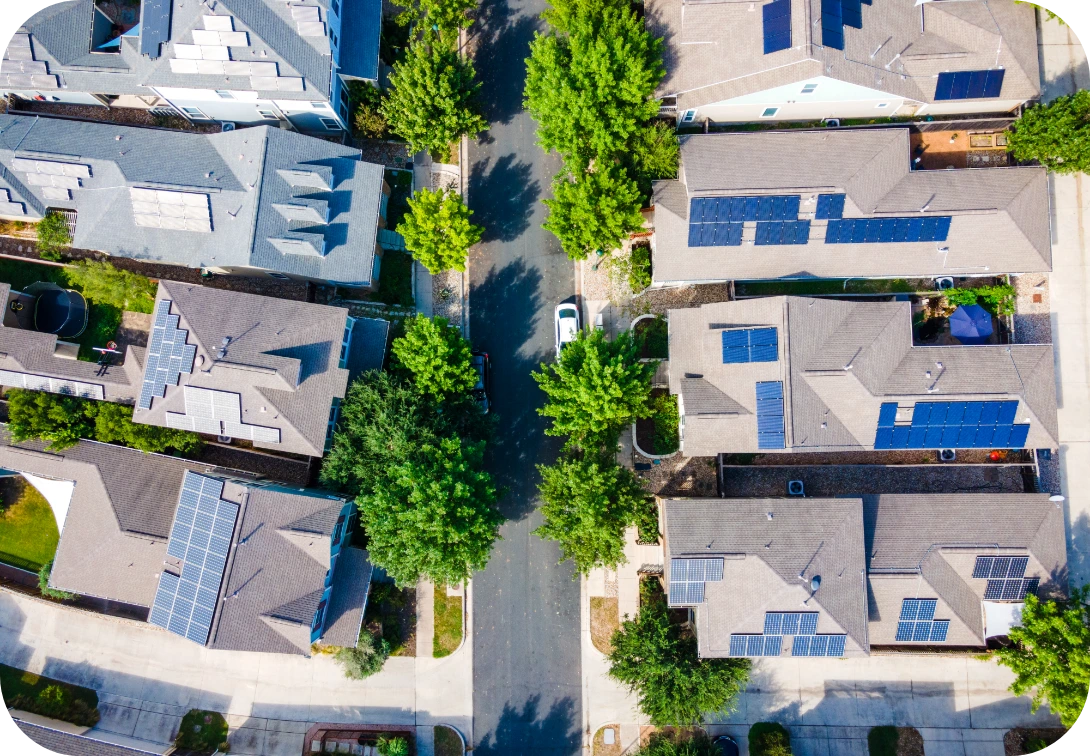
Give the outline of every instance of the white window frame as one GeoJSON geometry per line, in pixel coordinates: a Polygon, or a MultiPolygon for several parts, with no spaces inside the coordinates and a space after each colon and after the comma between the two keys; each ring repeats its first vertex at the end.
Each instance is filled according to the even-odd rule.
{"type": "Polygon", "coordinates": [[[330,131],[341,130],[341,127],[339,123],[335,118],[323,116],[320,116],[319,119],[325,129],[330,131]]]}
{"type": "Polygon", "coordinates": [[[694,109],[686,110],[682,118],[682,123],[690,123],[694,121],[696,116],[697,111],[694,109]]]}
{"type": "Polygon", "coordinates": [[[273,111],[269,109],[258,107],[257,110],[258,115],[265,119],[272,120],[279,120],[278,115],[273,111]]]}
{"type": "Polygon", "coordinates": [[[806,83],[803,87],[801,94],[812,94],[818,88],[818,84],[814,83],[806,83]]]}
{"type": "Polygon", "coordinates": [[[780,108],[778,107],[767,107],[764,108],[760,117],[763,118],[775,118],[777,115],[780,108]]]}
{"type": "Polygon", "coordinates": [[[888,102],[881,102],[876,105],[876,108],[880,109],[885,108],[887,108],[889,104],[888,102]]]}
{"type": "Polygon", "coordinates": [[[189,118],[196,118],[206,120],[210,120],[208,116],[202,112],[199,108],[189,107],[181,107],[180,109],[185,116],[189,118]]]}
{"type": "Polygon", "coordinates": [[[215,90],[215,92],[219,98],[227,100],[231,100],[235,99],[233,93],[227,90],[215,90]]]}

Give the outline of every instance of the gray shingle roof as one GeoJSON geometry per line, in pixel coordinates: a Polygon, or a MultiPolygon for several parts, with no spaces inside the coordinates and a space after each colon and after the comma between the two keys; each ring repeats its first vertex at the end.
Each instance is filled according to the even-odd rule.
{"type": "Polygon", "coordinates": [[[788,451],[823,451],[873,448],[881,403],[895,401],[907,407],[919,401],[1020,399],[1016,422],[1031,422],[1026,448],[1055,448],[1057,444],[1056,395],[1052,345],[914,347],[911,338],[910,303],[843,301],[794,297],[773,297],[712,304],[669,312],[670,391],[680,396],[684,421],[683,452],[688,456],[708,456],[723,452],[757,452],[756,381],[783,381],[788,451]],[[778,329],[779,352],[777,362],[722,364],[721,329],[741,326],[772,326],[778,329]]]}
{"type": "Polygon", "coordinates": [[[763,51],[763,19],[759,4],[755,13],[748,2],[703,3],[678,0],[649,0],[645,14],[649,28],[665,40],[664,62],[668,73],[659,88],[658,96],[677,95],[679,110],[687,110],[823,76],[922,103],[933,103],[939,72],[1002,68],[1006,71],[999,101],[1015,106],[1040,94],[1034,9],[1005,0],[983,0],[921,4],[911,0],[889,0],[863,7],[863,29],[844,28],[844,50],[823,47],[820,29],[821,0],[791,0],[791,48],[764,55],[763,51]]]}
{"type": "Polygon", "coordinates": [[[29,739],[50,751],[68,756],[145,756],[149,754],[159,754],[158,750],[145,751],[97,740],[91,737],[69,733],[16,719],[16,724],[29,739]]]}
{"type": "Polygon", "coordinates": [[[706,601],[696,607],[699,646],[701,657],[728,656],[731,633],[763,633],[765,612],[818,611],[817,633],[847,633],[846,656],[860,655],[869,652],[864,584],[864,571],[862,502],[857,498],[836,499],[700,499],[663,501],[666,563],[680,556],[725,556],[723,581],[705,583],[706,601]],[[809,584],[813,576],[821,576],[820,588],[811,598],[809,584]]]}
{"type": "Polygon", "coordinates": [[[697,135],[681,136],[681,179],[654,183],[655,259],[652,273],[656,283],[778,278],[978,275],[984,273],[1051,271],[1051,245],[1046,173],[1040,166],[927,171],[910,169],[910,141],[908,129],[884,128],[697,135]],[[801,195],[800,220],[812,219],[808,244],[754,246],[755,224],[746,224],[741,247],[689,247],[689,201],[696,196],[801,195]],[[828,221],[813,219],[818,193],[845,193],[844,218],[952,216],[949,234],[945,242],[824,243],[828,221]]]}
{"type": "Polygon", "coordinates": [[[14,202],[27,202],[27,219],[39,218],[45,205],[78,211],[73,245],[114,255],[194,267],[257,268],[343,283],[371,283],[383,192],[383,166],[361,162],[359,150],[268,126],[215,134],[201,134],[22,116],[0,116],[0,163],[14,202]],[[212,233],[137,225],[131,191],[133,187],[189,192],[208,198],[212,233]],[[18,185],[27,174],[15,169],[13,161],[19,158],[88,165],[91,175],[66,199],[45,199],[43,186],[18,185]],[[300,235],[315,239],[322,254],[284,253],[269,240],[300,235]],[[322,215],[309,223],[288,219],[294,209],[301,206],[322,208],[322,215]],[[304,186],[308,173],[324,178],[327,186],[304,186]]]}
{"type": "Polygon", "coordinates": [[[167,413],[187,414],[185,386],[239,394],[242,424],[280,429],[279,443],[254,440],[256,446],[312,456],[323,456],[330,410],[334,398],[344,398],[349,372],[339,366],[341,342],[346,328],[347,309],[209,288],[169,281],[160,281],[156,301],[169,300],[172,313],[180,316],[179,327],[188,331],[187,343],[197,346],[194,372],[182,375],[178,386],[166,386],[164,397],[153,399],[151,409],[135,408],[133,421],[168,426],[167,413]],[[224,338],[231,339],[222,358],[218,357],[224,338]]]}

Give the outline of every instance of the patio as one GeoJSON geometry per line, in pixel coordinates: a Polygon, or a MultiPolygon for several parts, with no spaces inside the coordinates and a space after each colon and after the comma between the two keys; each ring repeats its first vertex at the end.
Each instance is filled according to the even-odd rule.
{"type": "Polygon", "coordinates": [[[982,132],[949,130],[924,132],[913,130],[911,137],[913,167],[918,170],[934,170],[991,167],[1003,167],[1011,164],[1006,148],[1006,135],[1004,131],[982,132]]]}

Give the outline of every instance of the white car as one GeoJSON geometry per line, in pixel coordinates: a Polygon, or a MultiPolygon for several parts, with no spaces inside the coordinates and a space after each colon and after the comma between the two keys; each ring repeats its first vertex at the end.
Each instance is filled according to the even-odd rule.
{"type": "Polygon", "coordinates": [[[556,340],[556,354],[559,359],[562,348],[569,343],[574,341],[580,329],[579,311],[574,304],[562,303],[555,308],[554,325],[556,340]]]}

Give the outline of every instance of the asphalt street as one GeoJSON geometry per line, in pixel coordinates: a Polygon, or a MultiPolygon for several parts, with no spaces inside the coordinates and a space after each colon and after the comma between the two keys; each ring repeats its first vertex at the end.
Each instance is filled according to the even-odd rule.
{"type": "Polygon", "coordinates": [[[526,58],[545,0],[485,0],[470,34],[477,39],[476,67],[482,81],[481,102],[491,129],[470,146],[469,203],[486,234],[470,261],[471,338],[475,346],[491,356],[493,405],[499,423],[488,466],[508,492],[500,505],[507,519],[487,569],[474,577],[474,753],[478,756],[525,754],[576,754],[580,752],[582,710],[579,632],[579,587],[569,562],[560,566],[558,548],[531,533],[539,524],[536,464],[553,462],[560,449],[558,440],[544,436],[545,420],[536,413],[544,398],[529,374],[543,360],[551,359],[554,346],[552,313],[556,304],[574,296],[574,270],[553,236],[540,227],[547,212],[541,201],[561,163],[555,155],[546,156],[536,144],[535,123],[521,105],[526,58]]]}

